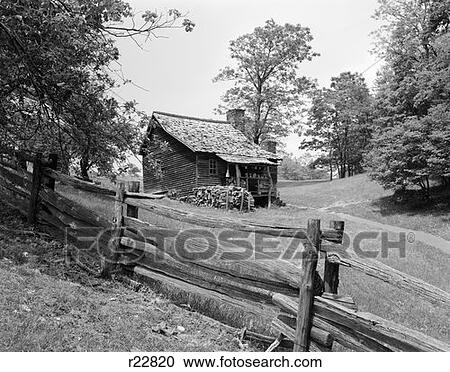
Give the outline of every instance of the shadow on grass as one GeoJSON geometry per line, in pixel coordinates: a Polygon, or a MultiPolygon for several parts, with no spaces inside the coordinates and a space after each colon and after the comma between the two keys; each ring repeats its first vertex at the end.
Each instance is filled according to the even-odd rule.
{"type": "Polygon", "coordinates": [[[442,219],[445,222],[450,222],[450,217],[448,217],[450,213],[450,188],[436,187],[431,189],[430,198],[425,198],[417,192],[413,192],[407,196],[406,200],[400,201],[394,196],[390,196],[382,197],[371,202],[371,206],[379,208],[380,214],[384,216],[396,215],[401,214],[411,216],[421,216],[446,217],[442,219]]]}

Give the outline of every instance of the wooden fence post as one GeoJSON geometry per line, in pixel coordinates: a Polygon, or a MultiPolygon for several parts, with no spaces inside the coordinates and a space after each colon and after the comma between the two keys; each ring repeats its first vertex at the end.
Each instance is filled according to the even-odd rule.
{"type": "MultiPolygon", "coordinates": [[[[50,154],[49,154],[47,167],[54,170],[57,170],[57,168],[58,154],[54,153],[50,154]]],[[[55,179],[54,179],[50,177],[46,177],[45,185],[49,188],[54,191],[55,187],[55,179]]]]}
{"type": "Polygon", "coordinates": [[[26,170],[27,168],[27,162],[23,157],[21,153],[22,152],[16,151],[15,154],[16,165],[16,169],[22,169],[26,170]]]}
{"type": "Polygon", "coordinates": [[[299,300],[294,345],[293,352],[305,351],[309,351],[310,341],[310,334],[312,325],[314,293],[314,280],[318,258],[318,253],[320,249],[320,220],[315,219],[308,220],[307,234],[310,241],[311,245],[308,244],[307,251],[303,256],[302,267],[302,278],[299,290],[299,300]]]}
{"type": "Polygon", "coordinates": [[[103,253],[101,271],[100,275],[105,278],[111,278],[111,273],[116,264],[118,260],[118,254],[120,243],[120,239],[122,234],[123,218],[123,204],[125,192],[122,188],[118,188],[116,192],[115,205],[115,212],[113,230],[111,234],[110,240],[106,248],[103,253]]]}
{"type": "Polygon", "coordinates": [[[271,167],[267,166],[267,170],[269,181],[269,187],[268,198],[268,202],[267,206],[269,210],[271,208],[271,204],[272,200],[271,201],[273,186],[273,180],[271,175],[270,168],[271,167]]]}
{"type": "Polygon", "coordinates": [[[41,185],[42,177],[42,154],[38,153],[34,156],[33,164],[32,185],[31,185],[29,206],[28,215],[28,223],[33,225],[36,224],[38,208],[39,197],[39,193],[41,185]]]}
{"type": "MultiPolygon", "coordinates": [[[[339,264],[330,262],[328,259],[327,253],[325,258],[324,273],[324,278],[325,292],[336,294],[338,293],[339,277],[339,264]]],[[[339,244],[342,244],[343,239],[344,225],[344,221],[330,221],[330,228],[334,229],[340,233],[340,239],[339,244]]]]}
{"type": "MultiPolygon", "coordinates": [[[[126,213],[127,217],[139,218],[138,217],[138,212],[139,208],[135,206],[127,205],[126,208],[126,213]]],[[[140,182],[138,181],[131,181],[129,182],[128,183],[128,191],[130,192],[134,192],[139,193],[140,189],[140,182]]]]}

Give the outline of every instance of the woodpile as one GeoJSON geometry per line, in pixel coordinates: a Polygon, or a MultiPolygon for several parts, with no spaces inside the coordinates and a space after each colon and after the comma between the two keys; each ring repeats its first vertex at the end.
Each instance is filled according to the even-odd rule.
{"type": "Polygon", "coordinates": [[[204,206],[230,210],[235,209],[248,212],[254,210],[254,199],[250,192],[245,189],[245,188],[233,186],[205,186],[194,188],[192,194],[179,199],[182,201],[194,204],[198,206],[204,206]]]}

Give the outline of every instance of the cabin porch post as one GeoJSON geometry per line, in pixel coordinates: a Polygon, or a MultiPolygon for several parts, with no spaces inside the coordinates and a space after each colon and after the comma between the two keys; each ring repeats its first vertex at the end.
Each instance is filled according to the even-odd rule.
{"type": "Polygon", "coordinates": [[[273,182],[272,177],[270,171],[270,167],[271,166],[267,165],[267,172],[269,180],[269,184],[268,201],[268,208],[272,207],[271,206],[271,197],[273,186],[273,182]]]}
{"type": "Polygon", "coordinates": [[[238,163],[235,164],[236,176],[236,186],[239,187],[240,187],[240,182],[241,174],[240,170],[239,165],[238,163]]]}

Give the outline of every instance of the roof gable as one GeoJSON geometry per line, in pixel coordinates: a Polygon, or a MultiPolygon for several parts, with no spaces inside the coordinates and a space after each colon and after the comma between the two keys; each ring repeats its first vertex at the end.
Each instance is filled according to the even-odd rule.
{"type": "Polygon", "coordinates": [[[244,134],[225,121],[221,121],[188,117],[160,112],[154,112],[153,117],[162,128],[170,135],[185,145],[194,152],[203,152],[238,156],[243,157],[254,158],[256,164],[259,160],[276,159],[280,158],[277,155],[262,149],[257,145],[248,140],[244,134]]]}

